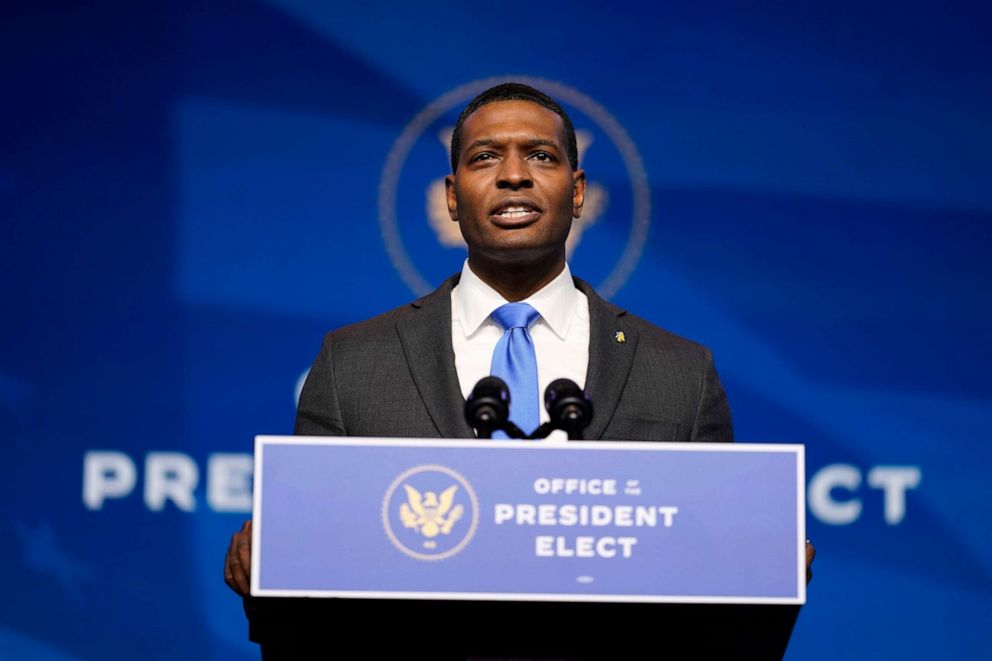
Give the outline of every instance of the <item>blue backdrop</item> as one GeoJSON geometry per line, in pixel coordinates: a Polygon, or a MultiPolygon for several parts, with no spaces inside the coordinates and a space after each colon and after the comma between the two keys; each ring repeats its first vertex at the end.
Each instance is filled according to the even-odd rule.
{"type": "Polygon", "coordinates": [[[404,303],[460,267],[464,252],[437,217],[437,181],[447,172],[445,141],[458,109],[475,92],[501,76],[537,80],[573,112],[593,193],[571,257],[572,267],[625,308],[713,348],[742,441],[803,442],[808,447],[809,531],[819,550],[810,598],[798,621],[788,658],[988,658],[992,653],[992,527],[989,354],[992,215],[992,50],[988,4],[943,2],[623,3],[613,7],[581,0],[511,5],[367,2],[352,8],[293,0],[177,2],[5,2],[0,23],[0,254],[3,321],[0,325],[0,571],[8,597],[0,603],[0,656],[7,658],[234,658],[254,655],[238,600],[222,582],[222,555],[249,508],[244,462],[255,434],[291,432],[295,392],[326,331],[404,303]]]}

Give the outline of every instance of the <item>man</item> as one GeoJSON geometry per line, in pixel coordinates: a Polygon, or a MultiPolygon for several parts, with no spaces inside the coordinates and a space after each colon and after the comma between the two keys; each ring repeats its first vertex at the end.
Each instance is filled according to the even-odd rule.
{"type": "MultiPolygon", "coordinates": [[[[523,85],[504,84],[482,93],[463,111],[452,137],[452,174],[446,178],[447,204],[452,221],[457,222],[468,246],[468,258],[461,275],[448,280],[433,294],[379,317],[329,334],[301,395],[296,426],[297,434],[318,435],[438,437],[474,437],[462,415],[464,398],[479,379],[489,374],[494,348],[504,331],[489,315],[505,302],[531,301],[541,315],[529,329],[537,349],[538,395],[553,378],[570,377],[588,390],[596,411],[585,438],[675,441],[732,441],[730,414],[708,350],[667,333],[601,300],[587,284],[570,279],[564,248],[572,220],[581,214],[586,184],[585,173],[578,167],[575,133],[565,112],[545,94],[523,85]]],[[[510,391],[519,405],[523,394],[510,391]]]]}
{"type": "MultiPolygon", "coordinates": [[[[651,325],[600,298],[586,282],[572,278],[565,260],[565,246],[572,220],[581,215],[586,186],[585,173],[579,168],[574,128],[563,108],[538,90],[509,82],[481,93],[461,114],[451,139],[452,174],[446,178],[447,207],[452,221],[458,223],[469,250],[463,270],[425,298],[375,318],[328,334],[301,393],[295,428],[296,434],[386,437],[475,437],[462,415],[465,397],[480,378],[507,368],[506,351],[527,350],[536,362],[511,390],[511,419],[528,432],[547,416],[536,400],[550,381],[567,376],[586,389],[594,405],[594,417],[584,436],[586,440],[733,441],[730,412],[709,350],[651,325]],[[519,321],[507,321],[508,310],[521,316],[519,321]]],[[[250,521],[233,537],[225,568],[226,582],[240,595],[248,595],[250,521]]]]}

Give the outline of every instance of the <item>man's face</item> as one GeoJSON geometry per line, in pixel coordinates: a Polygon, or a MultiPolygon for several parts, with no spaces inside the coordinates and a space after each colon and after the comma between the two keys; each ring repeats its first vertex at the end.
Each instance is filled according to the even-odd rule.
{"type": "Polygon", "coordinates": [[[462,234],[469,248],[470,259],[474,255],[500,261],[525,261],[558,253],[564,258],[564,248],[573,217],[579,218],[585,191],[585,176],[581,170],[572,171],[565,149],[563,123],[556,113],[530,101],[501,101],[483,105],[463,122],[462,148],[456,173],[446,178],[447,204],[452,220],[459,222],[462,234]]]}

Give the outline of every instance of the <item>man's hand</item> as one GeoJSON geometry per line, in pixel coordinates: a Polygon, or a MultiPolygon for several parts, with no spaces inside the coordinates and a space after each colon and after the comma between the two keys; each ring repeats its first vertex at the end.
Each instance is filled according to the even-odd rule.
{"type": "Polygon", "coordinates": [[[251,547],[252,523],[250,519],[245,521],[240,531],[233,534],[230,546],[225,559],[224,575],[226,584],[242,597],[249,595],[250,585],[251,547]]]}
{"type": "MultiPolygon", "coordinates": [[[[815,548],[808,539],[806,542],[806,572],[807,586],[812,578],[812,564],[816,554],[815,548]]],[[[250,525],[249,526],[249,532],[250,530],[250,525]]],[[[250,521],[247,523],[250,524],[250,521]]]]}

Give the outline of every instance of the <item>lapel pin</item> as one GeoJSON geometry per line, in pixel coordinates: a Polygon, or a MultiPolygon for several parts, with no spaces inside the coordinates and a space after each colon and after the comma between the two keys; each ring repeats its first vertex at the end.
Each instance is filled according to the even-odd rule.
{"type": "Polygon", "coordinates": [[[617,343],[624,344],[626,340],[624,332],[619,330],[615,332],[614,337],[617,343]]]}

